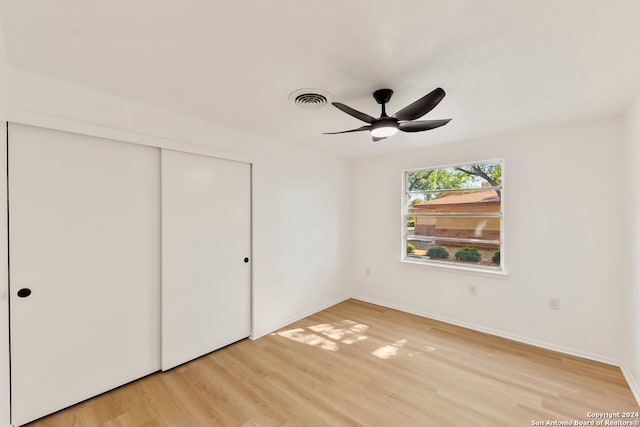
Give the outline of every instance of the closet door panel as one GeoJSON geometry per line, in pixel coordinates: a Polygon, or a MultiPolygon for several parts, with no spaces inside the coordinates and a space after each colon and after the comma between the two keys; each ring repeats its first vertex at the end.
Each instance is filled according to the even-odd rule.
{"type": "Polygon", "coordinates": [[[12,424],[19,425],[71,405],[160,369],[160,165],[158,149],[74,134],[14,124],[9,124],[9,197],[12,424]],[[32,294],[24,296],[28,288],[32,294]]]}
{"type": "Polygon", "coordinates": [[[246,337],[250,334],[250,189],[250,164],[162,149],[162,369],[166,370],[246,337]]]}

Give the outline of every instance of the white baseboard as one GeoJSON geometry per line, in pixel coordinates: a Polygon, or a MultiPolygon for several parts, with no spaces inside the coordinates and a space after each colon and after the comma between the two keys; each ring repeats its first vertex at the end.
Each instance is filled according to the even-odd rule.
{"type": "Polygon", "coordinates": [[[465,322],[462,322],[430,313],[413,310],[408,308],[387,303],[364,297],[352,296],[353,299],[409,313],[443,322],[500,337],[546,349],[599,362],[621,367],[620,360],[593,354],[570,348],[544,342],[497,330],[465,322]]]}
{"type": "Polygon", "coordinates": [[[312,315],[335,305],[352,298],[349,296],[343,296],[331,302],[327,303],[301,314],[292,317],[285,321],[281,322],[278,326],[272,327],[266,332],[251,333],[250,337],[251,340],[256,340],[262,337],[270,334],[276,331],[297,321],[312,315]]]}
{"type": "Polygon", "coordinates": [[[631,373],[626,367],[622,366],[621,365],[621,370],[634,396],[639,405],[640,405],[640,387],[631,373]]]}

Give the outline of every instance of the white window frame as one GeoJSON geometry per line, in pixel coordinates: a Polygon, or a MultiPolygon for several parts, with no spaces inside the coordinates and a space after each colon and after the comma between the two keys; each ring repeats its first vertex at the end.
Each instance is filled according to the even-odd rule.
{"type": "MultiPolygon", "coordinates": [[[[401,172],[401,228],[400,239],[401,243],[400,248],[401,253],[400,262],[408,265],[440,269],[474,274],[506,276],[507,274],[505,259],[505,230],[504,226],[505,208],[505,161],[501,158],[496,159],[488,159],[476,161],[466,161],[434,166],[429,166],[406,169],[401,172]],[[499,242],[500,258],[500,265],[495,267],[488,266],[458,263],[449,261],[442,261],[425,258],[420,258],[413,256],[409,257],[407,253],[408,232],[407,227],[407,218],[415,215],[408,212],[406,180],[408,173],[417,171],[450,168],[465,166],[474,164],[491,163],[495,163],[500,161],[502,170],[502,178],[500,186],[491,188],[496,189],[500,189],[501,195],[501,202],[499,215],[486,215],[494,217],[499,216],[500,220],[500,238],[499,242]]],[[[469,246],[473,246],[473,240],[468,238],[469,246]]],[[[457,215],[451,214],[452,217],[457,215]]]]}

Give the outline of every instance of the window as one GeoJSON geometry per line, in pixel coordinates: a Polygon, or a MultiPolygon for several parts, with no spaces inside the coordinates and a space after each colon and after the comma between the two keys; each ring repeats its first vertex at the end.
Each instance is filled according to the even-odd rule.
{"type": "Polygon", "coordinates": [[[503,203],[502,161],[486,161],[476,163],[455,165],[446,167],[412,170],[404,172],[403,260],[441,266],[463,267],[467,269],[495,271],[503,271],[501,260],[503,203]]]}

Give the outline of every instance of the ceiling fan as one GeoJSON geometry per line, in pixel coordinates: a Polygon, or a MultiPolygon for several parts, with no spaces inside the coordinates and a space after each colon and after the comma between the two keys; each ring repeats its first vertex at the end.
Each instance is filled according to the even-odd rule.
{"type": "Polygon", "coordinates": [[[433,129],[447,124],[451,119],[431,120],[424,120],[416,121],[434,108],[445,97],[445,92],[441,87],[436,89],[402,109],[393,115],[388,117],[385,108],[385,104],[388,103],[393,93],[392,89],[382,89],[376,90],[373,94],[374,99],[383,107],[379,118],[375,118],[352,108],[344,104],[337,102],[333,102],[332,105],[344,112],[369,124],[359,128],[340,132],[328,132],[324,134],[337,134],[364,131],[370,131],[374,142],[383,140],[390,136],[396,134],[399,130],[405,132],[418,132],[433,129]]]}

